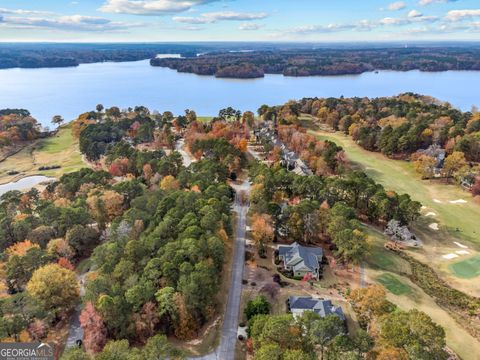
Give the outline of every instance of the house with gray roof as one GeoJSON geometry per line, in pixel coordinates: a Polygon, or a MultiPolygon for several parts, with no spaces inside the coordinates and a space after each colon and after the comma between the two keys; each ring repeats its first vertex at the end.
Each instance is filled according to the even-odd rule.
{"type": "Polygon", "coordinates": [[[334,306],[330,300],[305,296],[290,296],[287,301],[288,310],[292,313],[295,318],[299,317],[306,311],[310,311],[314,312],[319,315],[323,318],[329,315],[334,315],[338,316],[341,320],[345,321],[346,319],[343,311],[340,306],[334,306]]]}
{"type": "Polygon", "coordinates": [[[322,263],[324,255],[323,249],[318,247],[306,247],[295,243],[288,245],[279,245],[277,249],[278,251],[278,256],[279,260],[283,261],[283,265],[286,270],[292,271],[294,276],[304,276],[310,272],[318,281],[322,271],[322,263]]]}

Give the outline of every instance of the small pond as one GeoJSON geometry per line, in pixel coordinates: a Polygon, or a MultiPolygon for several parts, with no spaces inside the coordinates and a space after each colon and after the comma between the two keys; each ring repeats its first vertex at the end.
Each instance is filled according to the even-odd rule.
{"type": "Polygon", "coordinates": [[[40,183],[46,181],[51,180],[54,178],[38,175],[36,176],[30,176],[22,178],[14,182],[10,182],[2,185],[0,185],[0,196],[9,191],[14,190],[27,190],[40,183]]]}

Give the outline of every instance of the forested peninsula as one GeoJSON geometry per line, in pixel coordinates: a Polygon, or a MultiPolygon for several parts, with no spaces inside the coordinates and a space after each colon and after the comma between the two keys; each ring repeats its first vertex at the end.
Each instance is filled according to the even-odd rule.
{"type": "Polygon", "coordinates": [[[192,73],[200,75],[210,75],[223,78],[257,78],[262,77],[266,74],[281,74],[288,76],[340,75],[355,74],[378,70],[406,71],[415,70],[432,72],[454,70],[480,70],[480,47],[398,47],[396,48],[327,49],[313,49],[305,50],[295,49],[264,51],[231,52],[217,52],[189,58],[152,58],[150,62],[152,66],[167,67],[182,72],[192,73]]]}

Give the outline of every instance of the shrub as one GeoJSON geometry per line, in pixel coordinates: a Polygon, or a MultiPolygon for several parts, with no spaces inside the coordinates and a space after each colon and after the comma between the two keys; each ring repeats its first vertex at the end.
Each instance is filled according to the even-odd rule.
{"type": "Polygon", "coordinates": [[[249,300],[245,308],[244,313],[246,317],[248,320],[252,319],[255,315],[269,314],[271,306],[270,304],[263,295],[260,295],[253,299],[254,300],[249,300]]]}

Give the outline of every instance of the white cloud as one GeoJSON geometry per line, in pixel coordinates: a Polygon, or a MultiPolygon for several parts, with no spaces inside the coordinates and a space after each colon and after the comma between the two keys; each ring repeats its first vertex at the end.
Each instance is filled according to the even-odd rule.
{"type": "Polygon", "coordinates": [[[68,31],[85,31],[89,32],[106,31],[116,31],[138,26],[142,24],[137,24],[118,22],[114,22],[104,18],[79,15],[73,15],[71,16],[63,16],[56,18],[32,17],[19,17],[15,16],[3,17],[2,22],[5,25],[9,27],[20,28],[47,28],[68,31]]]}
{"type": "Polygon", "coordinates": [[[174,21],[182,23],[195,24],[201,24],[214,23],[218,21],[222,21],[226,20],[231,21],[246,21],[262,19],[266,18],[269,15],[266,13],[244,13],[228,11],[226,12],[218,12],[204,13],[197,17],[183,17],[179,16],[173,17],[174,21]]]}
{"type": "Polygon", "coordinates": [[[197,26],[191,25],[186,26],[180,27],[181,30],[194,31],[200,31],[205,29],[205,28],[197,26]]]}
{"type": "Polygon", "coordinates": [[[423,14],[416,10],[412,10],[408,13],[408,17],[411,18],[415,18],[423,16],[421,15],[423,14]]]}
{"type": "Polygon", "coordinates": [[[445,18],[450,21],[460,21],[464,19],[469,18],[480,17],[480,9],[472,9],[468,10],[452,10],[448,12],[445,18]]]}
{"type": "Polygon", "coordinates": [[[161,15],[169,13],[181,12],[190,10],[194,6],[204,4],[209,2],[218,1],[216,0],[107,0],[105,4],[100,7],[98,11],[110,13],[118,13],[138,15],[161,15]]]}
{"type": "Polygon", "coordinates": [[[214,22],[210,19],[201,17],[187,17],[178,16],[171,18],[175,21],[180,23],[193,24],[205,24],[214,22]]]}
{"type": "Polygon", "coordinates": [[[419,3],[419,5],[425,6],[436,3],[449,3],[459,1],[457,0],[420,0],[419,3]]]}
{"type": "Polygon", "coordinates": [[[258,30],[264,26],[262,24],[250,23],[243,23],[239,26],[239,30],[245,31],[249,31],[258,30]]]}
{"type": "Polygon", "coordinates": [[[0,8],[0,14],[4,14],[21,15],[40,15],[38,16],[45,15],[50,15],[54,14],[52,12],[44,11],[30,10],[18,9],[14,9],[0,8]]]}
{"type": "Polygon", "coordinates": [[[406,17],[392,18],[394,17],[386,17],[382,19],[374,21],[370,20],[364,20],[354,23],[333,23],[326,25],[311,25],[301,26],[286,30],[284,34],[301,34],[324,33],[348,31],[369,31],[380,27],[389,26],[404,26],[427,23],[428,24],[433,23],[439,20],[439,18],[435,16],[425,16],[417,12],[415,12],[406,17]]]}
{"type": "Polygon", "coordinates": [[[380,20],[379,23],[382,25],[388,25],[386,26],[395,25],[405,25],[417,23],[428,22],[434,22],[438,20],[438,17],[434,16],[424,16],[421,14],[417,12],[414,13],[410,12],[407,18],[397,18],[387,17],[380,20]]]}
{"type": "Polygon", "coordinates": [[[399,2],[396,2],[389,4],[388,9],[394,11],[400,10],[405,8],[407,6],[405,2],[401,1],[397,1],[399,2]]]}

